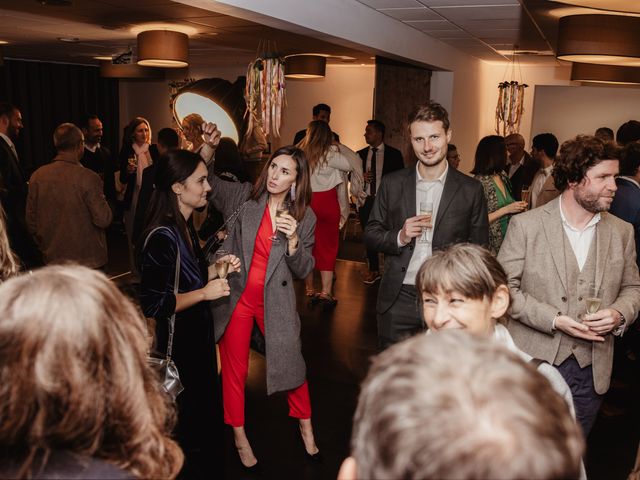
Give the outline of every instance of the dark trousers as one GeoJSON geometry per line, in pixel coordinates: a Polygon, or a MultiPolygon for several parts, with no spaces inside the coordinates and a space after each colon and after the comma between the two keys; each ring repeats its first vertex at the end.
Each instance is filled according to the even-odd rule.
{"type": "Polygon", "coordinates": [[[585,439],[587,438],[594,424],[604,396],[597,393],[594,388],[592,366],[581,368],[574,356],[571,356],[562,363],[556,367],[560,372],[570,388],[573,398],[577,421],[582,427],[585,439]]]}
{"type": "MultiPolygon", "coordinates": [[[[375,198],[374,196],[368,196],[363,206],[359,210],[359,216],[363,232],[368,222],[369,217],[372,209],[375,198]]],[[[366,251],[367,258],[368,260],[369,270],[375,272],[379,271],[379,265],[378,252],[367,248],[366,251]]]]}
{"type": "Polygon", "coordinates": [[[386,312],[377,315],[378,327],[378,342],[379,350],[381,351],[394,344],[425,330],[424,323],[419,315],[417,302],[416,289],[414,285],[402,285],[400,292],[393,305],[386,312]]]}

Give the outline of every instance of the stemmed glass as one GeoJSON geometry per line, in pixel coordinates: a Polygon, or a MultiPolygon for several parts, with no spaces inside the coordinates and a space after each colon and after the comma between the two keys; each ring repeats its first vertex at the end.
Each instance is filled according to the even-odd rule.
{"type": "MultiPolygon", "coordinates": [[[[276,220],[284,214],[290,214],[291,202],[285,200],[278,204],[276,208],[276,220]]],[[[273,235],[269,239],[274,243],[279,243],[280,241],[278,237],[278,231],[276,226],[273,235]]]]}
{"type": "Polygon", "coordinates": [[[433,212],[433,202],[420,202],[419,207],[420,211],[420,215],[428,216],[429,227],[424,227],[420,237],[418,241],[420,243],[430,243],[428,236],[428,231],[431,227],[432,216],[433,212]]]}
{"type": "Polygon", "coordinates": [[[215,252],[215,268],[219,278],[221,279],[225,279],[228,273],[230,261],[230,255],[228,251],[220,249],[215,252]]]}

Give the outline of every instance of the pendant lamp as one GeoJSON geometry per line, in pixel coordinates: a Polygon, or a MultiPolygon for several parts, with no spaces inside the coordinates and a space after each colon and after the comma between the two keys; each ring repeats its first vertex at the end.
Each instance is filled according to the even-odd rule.
{"type": "Polygon", "coordinates": [[[617,84],[640,84],[640,67],[629,67],[606,65],[602,65],[582,63],[575,63],[572,65],[571,80],[585,82],[617,84]]]}
{"type": "Polygon", "coordinates": [[[562,17],[559,22],[559,29],[557,51],[556,55],[558,59],[575,62],[609,65],[640,66],[640,18],[636,17],[615,15],[597,14],[593,15],[574,15],[562,17]]]}
{"type": "Polygon", "coordinates": [[[177,68],[182,68],[188,66],[188,37],[185,33],[167,30],[150,30],[139,33],[137,37],[137,43],[138,47],[137,51],[138,65],[150,67],[177,68]]]}
{"type": "Polygon", "coordinates": [[[630,13],[640,13],[640,2],[633,0],[552,0],[552,1],[563,4],[581,7],[603,10],[630,13]]]}
{"type": "Polygon", "coordinates": [[[325,76],[326,68],[326,57],[315,55],[295,55],[286,57],[285,62],[285,77],[292,78],[302,79],[317,78],[321,78],[325,76]]]}

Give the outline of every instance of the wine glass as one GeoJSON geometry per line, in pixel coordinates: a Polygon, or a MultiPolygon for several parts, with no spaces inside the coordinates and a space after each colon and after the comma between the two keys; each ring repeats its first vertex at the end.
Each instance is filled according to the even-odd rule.
{"type": "Polygon", "coordinates": [[[422,200],[419,204],[420,215],[424,215],[428,216],[429,226],[424,228],[420,237],[418,241],[420,243],[430,243],[428,236],[428,231],[431,227],[432,216],[433,212],[433,202],[422,202],[422,200]]]}
{"type": "MultiPolygon", "coordinates": [[[[290,214],[291,203],[288,201],[284,201],[277,205],[276,210],[276,224],[279,217],[280,217],[284,214],[290,214]]],[[[270,238],[273,243],[277,243],[281,240],[278,239],[278,231],[276,227],[273,234],[270,238]]]]}
{"type": "Polygon", "coordinates": [[[586,307],[586,313],[591,314],[596,313],[600,308],[602,300],[598,294],[598,290],[595,283],[590,283],[589,286],[588,295],[585,299],[586,307]]]}
{"type": "Polygon", "coordinates": [[[530,191],[530,186],[526,185],[524,185],[521,190],[521,201],[528,203],[529,203],[530,194],[531,190],[530,191]]]}
{"type": "Polygon", "coordinates": [[[221,279],[225,279],[228,273],[230,261],[230,254],[227,250],[220,249],[215,252],[215,268],[219,278],[221,279]]]}

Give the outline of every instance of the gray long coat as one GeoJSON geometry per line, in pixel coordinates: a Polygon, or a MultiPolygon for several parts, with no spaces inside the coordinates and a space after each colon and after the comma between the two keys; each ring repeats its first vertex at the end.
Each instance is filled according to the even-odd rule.
{"type": "MultiPolygon", "coordinates": [[[[314,262],[312,255],[316,218],[311,209],[307,208],[305,215],[298,226],[299,246],[294,255],[286,255],[287,242],[282,239],[272,245],[267,265],[264,292],[267,391],[269,395],[276,392],[294,389],[304,382],[306,375],[306,366],[301,352],[300,331],[300,320],[297,310],[293,282],[294,278],[304,278],[313,270],[314,262]]],[[[245,288],[253,255],[256,236],[267,204],[268,195],[264,194],[258,201],[249,200],[236,221],[222,247],[237,256],[241,261],[241,271],[228,276],[231,291],[230,296],[211,303],[213,316],[216,342],[222,337],[237,303],[245,288]]],[[[239,183],[223,181],[212,175],[210,181],[212,188],[209,202],[227,218],[248,198],[252,187],[249,183],[239,183]]]]}

